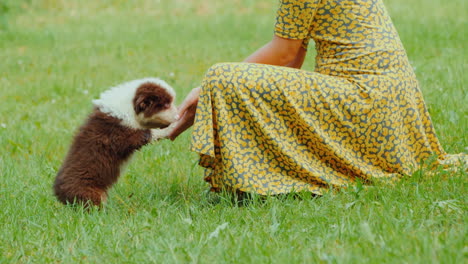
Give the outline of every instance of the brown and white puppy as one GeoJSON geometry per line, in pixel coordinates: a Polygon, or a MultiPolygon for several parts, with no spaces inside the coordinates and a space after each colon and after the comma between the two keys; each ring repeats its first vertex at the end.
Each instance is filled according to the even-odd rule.
{"type": "Polygon", "coordinates": [[[81,203],[86,206],[93,205],[101,205],[106,199],[108,190],[117,180],[125,163],[134,152],[150,142],[167,136],[168,130],[162,129],[167,127],[177,119],[177,110],[174,104],[175,92],[166,82],[156,78],[146,78],[125,83],[110,89],[102,94],[99,99],[93,101],[94,109],[86,121],[81,127],[75,137],[63,164],[56,177],[53,188],[58,200],[65,204],[81,203]]]}

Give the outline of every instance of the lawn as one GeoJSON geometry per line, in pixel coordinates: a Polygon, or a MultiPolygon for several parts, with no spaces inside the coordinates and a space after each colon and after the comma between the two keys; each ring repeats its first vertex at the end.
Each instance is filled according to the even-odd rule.
{"type": "MultiPolygon", "coordinates": [[[[103,210],[87,212],[63,206],[53,196],[51,186],[75,132],[91,109],[91,101],[110,86],[129,80],[150,76],[163,78],[178,90],[178,104],[192,88],[198,86],[205,71],[214,63],[225,61],[240,61],[272,38],[276,1],[252,0],[142,0],[134,1],[116,0],[94,1],[66,0],[1,0],[0,8],[0,263],[464,263],[468,262],[467,223],[467,174],[462,170],[452,174],[440,171],[434,174],[421,170],[393,186],[379,185],[368,189],[358,186],[317,197],[306,195],[261,198],[255,197],[243,206],[233,202],[227,194],[210,195],[195,154],[189,151],[190,133],[185,133],[174,142],[166,141],[146,147],[136,154],[120,180],[110,192],[108,202],[103,210]]],[[[467,44],[468,28],[465,0],[386,0],[387,6],[417,74],[428,108],[442,144],[448,153],[466,152],[468,144],[467,44]]],[[[312,48],[304,68],[313,69],[314,53],[312,48]]]]}

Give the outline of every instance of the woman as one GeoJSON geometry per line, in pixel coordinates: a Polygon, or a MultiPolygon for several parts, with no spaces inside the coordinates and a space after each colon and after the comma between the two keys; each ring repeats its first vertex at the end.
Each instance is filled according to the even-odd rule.
{"type": "Polygon", "coordinates": [[[194,123],[192,149],[200,154],[200,165],[206,168],[206,178],[215,192],[224,189],[255,193],[263,195],[305,191],[321,194],[328,189],[344,187],[358,180],[369,183],[376,179],[394,180],[411,173],[425,159],[434,154],[442,158],[445,154],[435,133],[414,73],[398,35],[381,0],[281,0],[277,15],[273,39],[246,59],[244,63],[228,63],[216,64],[209,69],[200,88],[192,90],[180,107],[180,119],[170,137],[173,140],[194,123]],[[315,71],[298,70],[302,67],[310,38],[315,41],[317,53],[315,71]]]}

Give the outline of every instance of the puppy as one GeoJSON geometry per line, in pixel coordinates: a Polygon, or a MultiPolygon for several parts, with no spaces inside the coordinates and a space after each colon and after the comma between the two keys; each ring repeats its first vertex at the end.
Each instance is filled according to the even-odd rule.
{"type": "Polygon", "coordinates": [[[65,204],[81,203],[86,206],[93,205],[101,206],[107,197],[107,191],[117,180],[122,170],[123,166],[129,159],[134,152],[150,142],[167,136],[168,131],[167,127],[177,119],[177,109],[174,104],[175,92],[166,82],[156,78],[146,78],[128,82],[112,88],[101,94],[100,99],[93,101],[94,109],[85,123],[81,127],[75,137],[63,164],[56,177],[53,189],[59,201],[65,204]]]}

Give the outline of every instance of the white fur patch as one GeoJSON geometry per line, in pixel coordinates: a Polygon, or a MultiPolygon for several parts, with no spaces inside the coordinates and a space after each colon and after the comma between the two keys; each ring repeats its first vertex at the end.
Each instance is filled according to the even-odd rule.
{"type": "Polygon", "coordinates": [[[152,140],[154,141],[158,141],[162,139],[168,138],[170,133],[175,126],[175,123],[172,123],[171,125],[165,128],[161,129],[151,129],[152,140]]]}
{"type": "Polygon", "coordinates": [[[143,129],[136,120],[133,105],[133,101],[137,88],[144,83],[153,83],[159,85],[167,90],[170,95],[174,98],[175,96],[175,91],[171,86],[164,81],[158,78],[144,78],[127,82],[111,88],[102,93],[101,94],[99,99],[93,100],[93,104],[101,111],[114,117],[121,119],[124,125],[137,129],[143,129]]]}

